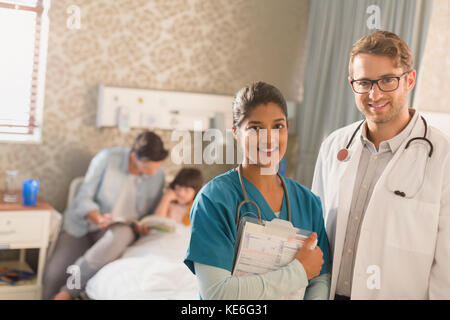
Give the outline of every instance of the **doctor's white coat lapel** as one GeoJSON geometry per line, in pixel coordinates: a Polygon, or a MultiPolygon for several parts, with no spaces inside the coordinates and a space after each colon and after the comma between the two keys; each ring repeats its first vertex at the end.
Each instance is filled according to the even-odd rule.
{"type": "Polygon", "coordinates": [[[350,140],[353,133],[361,122],[357,122],[350,125],[337,131],[328,137],[324,142],[321,147],[316,165],[312,187],[312,191],[321,198],[325,224],[333,259],[332,264],[332,277],[330,295],[330,299],[334,298],[337,280],[345,237],[347,223],[357,171],[359,165],[362,149],[362,145],[357,134],[349,148],[349,160],[345,162],[341,162],[337,160],[337,155],[340,150],[345,147],[350,140]]]}
{"type": "Polygon", "coordinates": [[[350,159],[346,162],[339,163],[342,167],[341,171],[340,178],[337,182],[339,187],[338,192],[338,204],[336,220],[336,232],[334,242],[333,260],[332,269],[332,277],[330,293],[334,294],[337,283],[337,276],[339,272],[344,244],[346,232],[353,192],[355,185],[356,175],[360,161],[362,149],[362,144],[360,141],[359,136],[356,136],[353,144],[350,148],[350,159]]]}

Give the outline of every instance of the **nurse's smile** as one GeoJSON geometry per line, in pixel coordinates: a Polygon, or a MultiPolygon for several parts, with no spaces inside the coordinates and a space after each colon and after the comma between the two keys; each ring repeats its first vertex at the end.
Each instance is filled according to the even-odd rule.
{"type": "Polygon", "coordinates": [[[277,147],[271,148],[267,149],[269,148],[264,148],[258,147],[258,152],[264,156],[268,157],[272,157],[271,156],[273,152],[276,152],[280,149],[277,147]]]}

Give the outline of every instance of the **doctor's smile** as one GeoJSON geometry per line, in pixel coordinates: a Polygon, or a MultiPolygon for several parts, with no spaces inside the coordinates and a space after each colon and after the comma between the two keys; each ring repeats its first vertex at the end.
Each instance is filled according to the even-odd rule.
{"type": "Polygon", "coordinates": [[[374,110],[376,111],[380,111],[384,109],[384,108],[388,106],[389,102],[384,102],[386,103],[368,103],[368,106],[374,110]]]}

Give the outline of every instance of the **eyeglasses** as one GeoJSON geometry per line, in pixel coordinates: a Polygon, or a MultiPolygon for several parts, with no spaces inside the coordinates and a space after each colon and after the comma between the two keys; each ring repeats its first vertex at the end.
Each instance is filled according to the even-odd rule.
{"type": "Polygon", "coordinates": [[[384,92],[391,92],[396,90],[399,86],[399,81],[411,71],[407,71],[398,77],[394,76],[384,77],[380,79],[374,80],[365,79],[363,80],[352,80],[351,85],[354,92],[360,94],[364,94],[368,93],[372,90],[373,84],[376,83],[379,89],[384,92]]]}

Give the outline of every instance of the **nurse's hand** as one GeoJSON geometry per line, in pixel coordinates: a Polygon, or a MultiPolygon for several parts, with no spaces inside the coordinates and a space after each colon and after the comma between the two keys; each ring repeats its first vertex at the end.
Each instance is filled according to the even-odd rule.
{"type": "Polygon", "coordinates": [[[317,235],[314,231],[308,238],[302,247],[298,251],[295,257],[303,266],[307,275],[308,280],[309,280],[319,275],[321,269],[324,262],[323,258],[323,254],[319,246],[315,246],[315,247],[312,251],[311,248],[317,238],[317,235]]]}

